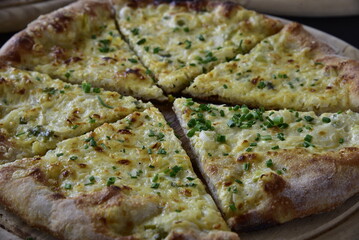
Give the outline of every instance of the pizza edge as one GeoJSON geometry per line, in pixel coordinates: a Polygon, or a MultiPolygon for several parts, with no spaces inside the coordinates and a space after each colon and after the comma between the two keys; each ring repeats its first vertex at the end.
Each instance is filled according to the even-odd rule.
{"type": "Polygon", "coordinates": [[[85,14],[96,16],[100,8],[104,12],[108,12],[108,16],[101,16],[104,17],[113,17],[113,10],[111,5],[108,0],[103,1],[99,0],[81,0],[57,10],[41,16],[32,22],[23,30],[19,32],[12,37],[0,48],[0,60],[8,65],[14,66],[21,65],[22,61],[22,56],[31,55],[32,49],[35,45],[34,38],[40,38],[44,31],[49,28],[53,28],[56,33],[64,34],[67,30],[67,26],[71,24],[75,16],[85,14]]]}
{"type": "MultiPolygon", "coordinates": [[[[310,33],[306,31],[302,25],[296,22],[292,22],[284,26],[282,30],[288,32],[292,41],[298,43],[303,48],[310,48],[310,51],[313,55],[313,61],[323,63],[326,68],[333,68],[337,70],[339,75],[341,78],[341,84],[348,84],[349,94],[349,104],[348,109],[355,111],[359,111],[359,61],[342,56],[337,54],[333,48],[326,43],[318,39],[310,33]]],[[[192,96],[207,101],[211,101],[215,103],[226,103],[231,102],[231,104],[243,104],[243,102],[217,95],[213,95],[209,93],[202,96],[200,94],[196,94],[191,88],[192,84],[181,92],[186,96],[192,96]]],[[[334,112],[343,110],[341,106],[330,109],[326,109],[324,110],[334,112]]],[[[268,106],[267,109],[281,109],[284,107],[277,105],[275,106],[268,106]]],[[[245,103],[250,107],[258,107],[257,103],[245,103]]],[[[324,112],[321,108],[314,110],[318,113],[324,112]]],[[[311,109],[296,109],[305,111],[311,109]]]]}
{"type": "MultiPolygon", "coordinates": [[[[279,159],[284,159],[288,164],[288,173],[292,168],[295,172],[293,178],[286,178],[277,174],[266,174],[261,180],[263,181],[262,190],[267,194],[267,198],[264,204],[242,215],[235,214],[231,216],[224,214],[223,207],[216,188],[211,181],[211,177],[206,173],[205,164],[201,162],[201,157],[188,137],[184,135],[193,153],[194,159],[210,190],[212,196],[223,214],[230,228],[236,232],[258,230],[263,229],[268,227],[311,215],[331,211],[359,192],[359,186],[356,185],[354,180],[359,177],[359,169],[352,168],[359,165],[359,148],[355,147],[347,147],[334,152],[333,151],[322,154],[313,154],[301,149],[296,149],[284,150],[278,153],[274,151],[269,152],[268,158],[279,159]],[[308,163],[306,166],[301,166],[298,161],[308,163]],[[314,175],[315,179],[311,179],[314,175]]],[[[182,116],[181,109],[177,107],[175,102],[173,109],[182,128],[185,134],[188,132],[187,124],[182,116]]]]}

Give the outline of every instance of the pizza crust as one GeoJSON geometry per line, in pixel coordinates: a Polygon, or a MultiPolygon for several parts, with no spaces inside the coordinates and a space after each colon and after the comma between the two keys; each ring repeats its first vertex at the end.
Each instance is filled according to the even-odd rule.
{"type": "Polygon", "coordinates": [[[41,179],[41,173],[36,172],[31,176],[24,178],[15,179],[11,176],[19,169],[13,164],[9,164],[0,170],[0,200],[3,205],[23,218],[26,222],[32,226],[40,228],[50,232],[55,236],[61,239],[111,239],[111,238],[95,232],[90,217],[82,210],[76,206],[76,199],[66,199],[61,195],[57,195],[46,187],[34,179],[41,179]]]}
{"type": "MultiPolygon", "coordinates": [[[[70,23],[77,15],[88,14],[98,18],[97,21],[92,22],[94,26],[97,24],[101,24],[101,19],[113,18],[113,10],[108,0],[100,1],[102,0],[82,0],[48,14],[40,16],[38,19],[30,23],[26,29],[14,35],[10,40],[6,42],[0,50],[0,60],[10,65],[17,65],[23,63],[23,56],[31,55],[32,49],[36,47],[34,39],[41,36],[45,38],[43,41],[45,45],[47,41],[52,41],[51,38],[54,37],[61,39],[62,35],[64,41],[57,41],[62,44],[67,44],[66,39],[69,36],[63,36],[63,35],[70,34],[69,37],[76,38],[81,37],[73,34],[81,31],[81,27],[70,23]],[[55,34],[50,34],[44,35],[42,33],[48,31],[55,34]]],[[[25,65],[24,68],[29,67],[25,65]]]]}

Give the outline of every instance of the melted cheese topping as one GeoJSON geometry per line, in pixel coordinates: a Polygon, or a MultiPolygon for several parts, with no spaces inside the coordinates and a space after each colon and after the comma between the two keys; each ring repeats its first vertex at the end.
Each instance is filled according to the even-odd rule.
{"type": "MultiPolygon", "coordinates": [[[[206,192],[204,186],[193,171],[190,160],[182,148],[181,144],[159,111],[153,107],[141,113],[135,113],[116,123],[103,125],[92,132],[82,136],[66,140],[58,144],[56,149],[48,152],[41,160],[28,160],[29,168],[24,168],[14,173],[13,177],[18,178],[27,176],[35,168],[40,168],[52,188],[68,197],[77,197],[98,192],[113,185],[122,189],[123,199],[120,203],[114,203],[106,209],[98,212],[97,219],[104,218],[117,237],[121,235],[129,235],[143,239],[162,239],[172,230],[176,229],[199,230],[204,231],[216,229],[221,230],[228,230],[226,225],[210,196],[206,192]],[[132,225],[125,225],[128,220],[132,221],[132,225]]],[[[20,160],[17,164],[25,164],[20,160]]]]}
{"type": "Polygon", "coordinates": [[[160,86],[167,92],[177,92],[185,87],[198,75],[211,69],[219,63],[227,61],[240,53],[246,53],[262,39],[277,32],[281,27],[279,22],[265,17],[252,11],[245,10],[238,6],[230,6],[220,5],[209,10],[203,9],[196,11],[189,8],[173,4],[150,4],[144,7],[131,8],[127,6],[118,8],[117,17],[121,30],[145,65],[154,73],[160,86]]]}
{"type": "Polygon", "coordinates": [[[235,104],[247,104],[254,107],[263,106],[271,109],[290,108],[298,110],[313,110],[321,112],[338,111],[341,109],[347,109],[350,104],[348,86],[344,84],[338,75],[335,67],[326,66],[319,62],[313,60],[312,53],[309,48],[305,48],[293,42],[293,37],[289,31],[283,31],[275,35],[268,38],[259,44],[247,55],[238,55],[235,61],[219,65],[212,71],[205,75],[202,75],[196,78],[191,86],[184,91],[193,96],[203,98],[217,96],[223,101],[229,101],[235,104]]]}
{"type": "Polygon", "coordinates": [[[113,92],[103,91],[103,89],[92,88],[89,84],[83,84],[83,87],[76,85],[67,84],[59,80],[53,80],[47,75],[19,70],[11,68],[7,68],[0,72],[0,93],[2,97],[0,104],[1,115],[0,126],[1,135],[7,139],[2,142],[1,155],[2,160],[13,160],[24,157],[33,156],[39,154],[44,154],[47,150],[55,148],[56,144],[61,140],[80,135],[92,130],[105,122],[112,122],[124,117],[133,112],[152,106],[151,104],[145,104],[131,97],[123,97],[117,93],[113,92]]]}
{"type": "Polygon", "coordinates": [[[190,140],[192,146],[199,157],[201,167],[208,178],[219,201],[219,205],[227,217],[245,213],[259,206],[260,202],[265,200],[265,196],[259,180],[261,176],[274,174],[286,176],[293,174],[290,167],[286,165],[286,159],[271,157],[291,150],[298,150],[297,153],[325,154],[330,151],[336,151],[348,147],[359,147],[359,114],[349,111],[342,113],[327,113],[317,116],[312,112],[298,112],[290,110],[271,111],[251,110],[245,107],[227,107],[215,105],[196,104],[190,99],[181,98],[175,101],[174,106],[177,115],[190,140]]]}
{"type": "Polygon", "coordinates": [[[25,59],[26,65],[34,70],[48,74],[52,77],[73,83],[80,84],[84,79],[94,86],[104,88],[108,90],[117,91],[125,95],[130,95],[144,99],[150,99],[165,100],[162,90],[156,86],[150,74],[131,50],[125,41],[123,41],[116,27],[115,22],[111,17],[105,18],[109,14],[105,12],[102,17],[94,18],[87,14],[79,14],[74,17],[71,30],[66,30],[64,34],[60,34],[53,29],[49,28],[42,32],[42,36],[34,39],[36,42],[30,55],[25,59]]]}

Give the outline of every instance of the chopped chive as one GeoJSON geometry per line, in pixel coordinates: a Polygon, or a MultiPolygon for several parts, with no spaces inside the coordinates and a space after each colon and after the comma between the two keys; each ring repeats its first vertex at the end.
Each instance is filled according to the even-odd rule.
{"type": "Polygon", "coordinates": [[[244,163],[243,168],[246,172],[247,171],[250,169],[250,163],[244,163]]]}
{"type": "Polygon", "coordinates": [[[271,167],[274,165],[272,159],[270,159],[266,161],[266,166],[270,168],[271,167]]]}
{"type": "Polygon", "coordinates": [[[160,185],[160,183],[152,183],[151,188],[156,189],[158,189],[160,185]]]}
{"type": "Polygon", "coordinates": [[[322,122],[326,123],[330,123],[331,121],[331,119],[327,117],[323,117],[322,120],[322,122]]]}
{"type": "Polygon", "coordinates": [[[313,137],[312,136],[307,134],[304,139],[304,141],[306,141],[310,143],[311,141],[312,143],[312,139],[313,137]]]}
{"type": "Polygon", "coordinates": [[[107,108],[111,109],[115,108],[113,107],[108,105],[104,102],[100,96],[97,96],[98,99],[101,105],[107,108]]]}
{"type": "Polygon", "coordinates": [[[141,45],[145,43],[147,41],[145,40],[147,39],[143,38],[136,43],[139,45],[141,45]]]}
{"type": "Polygon", "coordinates": [[[226,137],[223,135],[218,135],[216,139],[217,142],[224,143],[226,142],[226,137]]]}
{"type": "Polygon", "coordinates": [[[114,184],[116,180],[116,178],[114,177],[109,177],[107,181],[107,184],[105,185],[109,186],[114,184]]]}
{"type": "Polygon", "coordinates": [[[307,122],[311,122],[315,119],[313,117],[309,116],[304,116],[304,118],[307,122]]]}
{"type": "Polygon", "coordinates": [[[245,150],[246,152],[250,152],[254,149],[250,147],[245,150]]]}
{"type": "Polygon", "coordinates": [[[85,93],[90,93],[91,91],[91,84],[89,83],[84,82],[83,84],[82,82],[82,88],[85,93]]]}
{"type": "Polygon", "coordinates": [[[130,58],[127,60],[130,61],[132,63],[138,63],[138,61],[136,59],[130,58]]]}

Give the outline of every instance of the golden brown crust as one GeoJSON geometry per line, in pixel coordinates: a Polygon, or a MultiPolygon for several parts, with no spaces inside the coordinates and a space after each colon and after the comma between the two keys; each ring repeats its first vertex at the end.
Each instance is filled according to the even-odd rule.
{"type": "MultiPolygon", "coordinates": [[[[36,180],[42,174],[35,170],[35,174],[24,178],[14,178],[13,174],[21,168],[15,163],[7,165],[0,170],[0,202],[9,209],[24,219],[29,225],[41,228],[50,232],[60,239],[114,239],[94,231],[93,223],[89,215],[78,207],[75,199],[66,198],[52,191],[43,184],[36,180]]],[[[36,161],[36,159],[30,159],[30,161],[36,161]]]]}
{"type": "Polygon", "coordinates": [[[229,218],[228,222],[232,229],[236,231],[255,229],[260,228],[277,223],[282,223],[297,218],[301,218],[310,215],[331,210],[342,203],[355,194],[359,192],[359,187],[355,180],[359,178],[359,148],[352,147],[342,149],[336,152],[329,152],[322,154],[311,154],[307,150],[303,149],[284,150],[279,152],[268,152],[267,156],[277,163],[284,164],[287,166],[287,173],[282,176],[274,173],[268,174],[263,174],[260,178],[262,189],[267,195],[265,202],[256,208],[243,215],[229,218]]]}
{"type": "MultiPolygon", "coordinates": [[[[26,61],[26,56],[31,56],[35,53],[32,50],[36,48],[36,42],[41,41],[44,46],[48,45],[46,41],[51,41],[50,39],[55,37],[63,41],[58,41],[59,44],[68,44],[69,41],[75,41],[76,39],[81,37],[82,26],[78,26],[74,20],[76,16],[86,14],[94,18],[94,19],[98,17],[97,21],[92,21],[92,25],[101,24],[101,19],[113,18],[113,12],[109,0],[85,0],[83,1],[79,1],[46,15],[41,16],[36,20],[29,24],[27,28],[14,35],[10,40],[6,42],[0,50],[0,62],[13,66],[20,66],[23,68],[28,68],[26,61]]],[[[40,53],[44,55],[49,53],[40,53]]]]}

